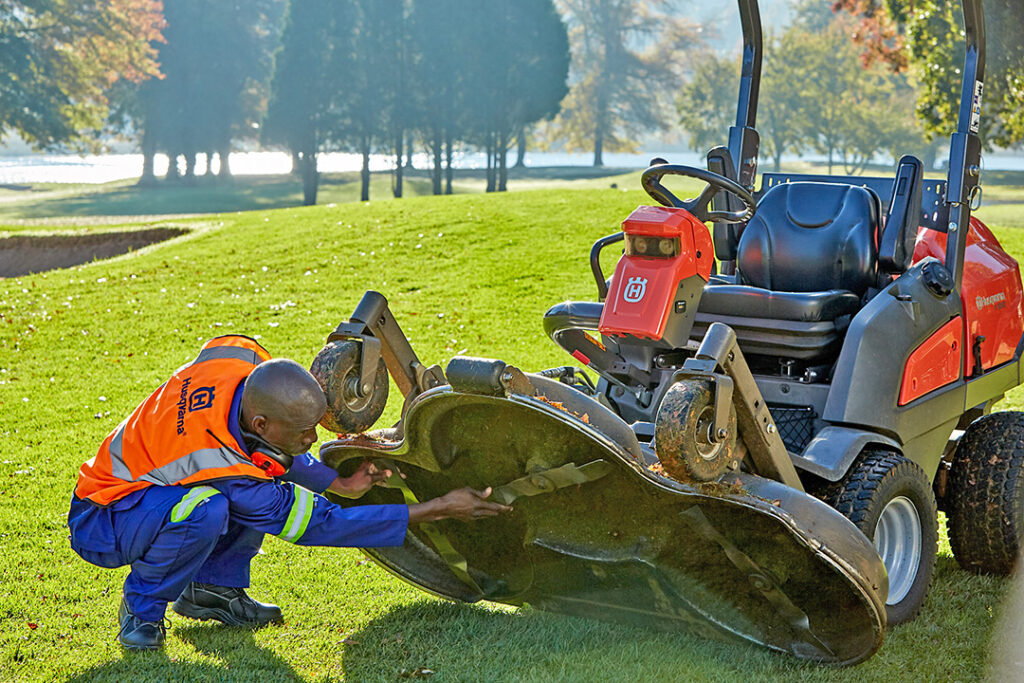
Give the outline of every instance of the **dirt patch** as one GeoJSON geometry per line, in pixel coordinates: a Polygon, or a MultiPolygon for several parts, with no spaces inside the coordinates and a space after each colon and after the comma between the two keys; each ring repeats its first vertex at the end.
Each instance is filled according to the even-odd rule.
{"type": "Polygon", "coordinates": [[[106,259],[184,234],[186,229],[165,227],[145,230],[67,235],[14,235],[0,240],[0,277],[14,277],[87,263],[95,260],[106,259]]]}

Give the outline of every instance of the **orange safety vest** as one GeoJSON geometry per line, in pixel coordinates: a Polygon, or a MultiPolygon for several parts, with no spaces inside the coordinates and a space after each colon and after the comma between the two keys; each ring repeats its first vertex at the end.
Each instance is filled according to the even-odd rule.
{"type": "Polygon", "coordinates": [[[104,440],[96,456],[81,466],[75,496],[102,505],[108,505],[132,492],[154,485],[189,485],[218,479],[243,477],[267,480],[270,476],[239,455],[246,452],[231,434],[228,427],[233,396],[237,387],[258,364],[271,358],[269,353],[253,339],[239,335],[227,335],[208,340],[195,360],[181,367],[104,440]]]}

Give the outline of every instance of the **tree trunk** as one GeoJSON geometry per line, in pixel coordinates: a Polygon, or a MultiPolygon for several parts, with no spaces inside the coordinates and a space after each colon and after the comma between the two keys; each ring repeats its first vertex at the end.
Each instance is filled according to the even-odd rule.
{"type": "Polygon", "coordinates": [[[231,170],[229,158],[230,156],[230,149],[229,145],[225,145],[218,153],[219,166],[218,173],[218,177],[223,180],[229,180],[233,178],[231,170]]]}
{"type": "Polygon", "coordinates": [[[408,170],[414,170],[413,159],[414,149],[413,134],[410,132],[406,140],[406,145],[405,168],[408,170]]]}
{"type": "Polygon", "coordinates": [[[154,185],[156,181],[154,170],[154,162],[156,150],[155,136],[147,131],[143,132],[141,144],[143,156],[143,165],[142,174],[139,180],[139,185],[148,186],[154,185]]]}
{"type": "Polygon", "coordinates": [[[775,173],[781,172],[781,157],[782,155],[781,150],[778,150],[772,155],[773,159],[773,169],[775,173]]]}
{"type": "Polygon", "coordinates": [[[446,179],[445,194],[449,195],[453,194],[453,185],[452,181],[453,175],[453,141],[450,131],[446,136],[446,179]]]}
{"type": "Polygon", "coordinates": [[[299,164],[301,170],[303,189],[303,203],[307,206],[312,206],[316,204],[319,180],[319,175],[317,167],[317,154],[312,151],[308,151],[302,154],[299,164]]]}
{"type": "Polygon", "coordinates": [[[527,150],[526,129],[525,124],[519,128],[517,139],[517,158],[514,167],[517,168],[525,168],[525,155],[527,150]]]}
{"type": "Polygon", "coordinates": [[[370,155],[370,141],[368,137],[363,137],[361,147],[362,158],[361,181],[361,201],[369,201],[370,195],[370,179],[371,179],[369,167],[370,155]]]}
{"type": "Polygon", "coordinates": [[[185,157],[185,171],[184,178],[189,184],[195,181],[195,170],[197,154],[193,150],[184,155],[185,157]]]}
{"type": "Polygon", "coordinates": [[[403,193],[403,145],[404,135],[400,131],[395,138],[395,158],[396,164],[393,179],[393,196],[396,198],[401,198],[403,193]]]}
{"type": "Polygon", "coordinates": [[[593,167],[603,167],[603,142],[604,134],[603,127],[599,125],[595,126],[594,149],[593,167]]]}
{"type": "Polygon", "coordinates": [[[496,150],[495,137],[493,132],[489,132],[486,137],[487,143],[487,154],[486,193],[494,192],[496,188],[496,175],[495,171],[496,159],[496,150]]]}
{"type": "Polygon", "coordinates": [[[432,179],[432,194],[437,195],[442,194],[442,164],[443,142],[439,131],[435,131],[432,140],[432,144],[433,166],[431,175],[432,179]]]}
{"type": "Polygon", "coordinates": [[[180,177],[178,163],[178,155],[175,151],[168,153],[168,166],[165,180],[175,181],[181,178],[180,177]]]}
{"type": "Polygon", "coordinates": [[[507,190],[507,163],[508,141],[506,132],[503,132],[498,136],[499,142],[497,150],[498,154],[498,178],[497,191],[504,192],[507,190]]]}
{"type": "Polygon", "coordinates": [[[302,167],[301,152],[293,150],[291,153],[292,163],[292,167],[290,173],[293,175],[302,175],[302,167]]]}

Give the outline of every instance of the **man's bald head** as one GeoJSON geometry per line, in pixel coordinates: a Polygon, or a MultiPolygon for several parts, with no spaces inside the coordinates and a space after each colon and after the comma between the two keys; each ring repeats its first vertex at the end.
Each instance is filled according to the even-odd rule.
{"type": "Polygon", "coordinates": [[[248,430],[260,432],[253,420],[260,416],[271,422],[282,422],[291,426],[307,429],[314,427],[324,415],[327,405],[323,391],[314,377],[303,367],[294,361],[286,359],[272,359],[262,363],[255,368],[245,381],[241,402],[243,427],[248,430]]]}

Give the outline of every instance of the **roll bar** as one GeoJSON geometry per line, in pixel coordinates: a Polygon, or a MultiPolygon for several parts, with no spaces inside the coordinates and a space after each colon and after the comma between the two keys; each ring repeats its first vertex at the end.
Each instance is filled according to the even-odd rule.
{"type": "Polygon", "coordinates": [[[966,51],[957,130],[951,139],[946,201],[950,208],[945,259],[945,264],[953,278],[958,296],[962,285],[964,257],[971,213],[971,203],[980,182],[981,144],[979,133],[984,81],[986,38],[982,0],[961,0],[965,27],[966,51]]]}

